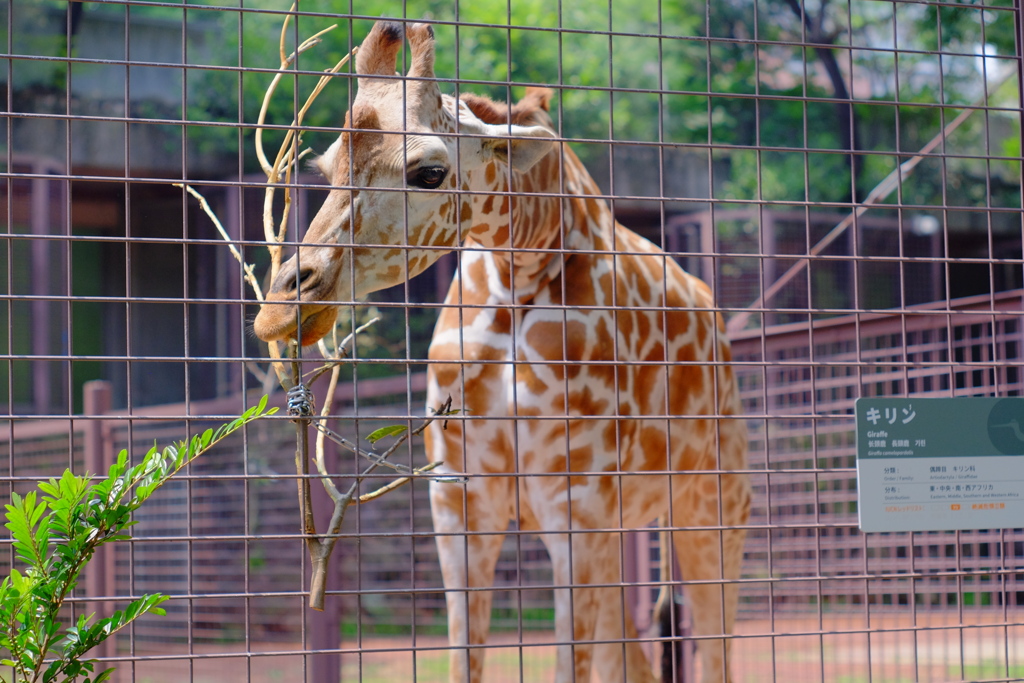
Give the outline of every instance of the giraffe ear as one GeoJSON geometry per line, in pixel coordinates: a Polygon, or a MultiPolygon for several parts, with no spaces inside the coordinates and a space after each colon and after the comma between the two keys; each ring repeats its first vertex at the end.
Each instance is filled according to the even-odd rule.
{"type": "Polygon", "coordinates": [[[510,165],[515,172],[526,173],[539,161],[556,147],[554,140],[555,134],[544,126],[487,125],[488,133],[495,136],[484,141],[485,156],[490,155],[510,165]]]}

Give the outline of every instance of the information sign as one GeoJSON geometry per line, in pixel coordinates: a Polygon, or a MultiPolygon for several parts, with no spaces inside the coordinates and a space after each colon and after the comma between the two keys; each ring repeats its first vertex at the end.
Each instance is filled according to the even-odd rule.
{"type": "Polygon", "coordinates": [[[1024,398],[862,398],[855,401],[859,522],[861,530],[871,532],[1024,528],[1024,398]]]}

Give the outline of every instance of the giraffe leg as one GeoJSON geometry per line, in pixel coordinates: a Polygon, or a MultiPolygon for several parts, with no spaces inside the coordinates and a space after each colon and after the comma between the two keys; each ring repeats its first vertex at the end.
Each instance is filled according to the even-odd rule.
{"type": "Polygon", "coordinates": [[[437,483],[431,483],[431,501],[436,537],[446,594],[450,649],[449,664],[449,680],[453,683],[477,683],[482,680],[485,649],[465,647],[485,644],[489,633],[493,591],[464,590],[492,586],[495,568],[509,520],[510,483],[497,478],[471,479],[465,496],[461,486],[437,483]]]}
{"type": "MultiPolygon", "coordinates": [[[[594,651],[594,668],[603,683],[655,683],[655,678],[649,661],[638,641],[638,633],[623,589],[612,588],[601,602],[595,638],[598,642],[594,651]]],[[[612,533],[611,538],[616,560],[615,583],[621,582],[621,550],[622,536],[612,533]]]]}
{"type": "MultiPolygon", "coordinates": [[[[732,633],[734,624],[739,591],[737,585],[728,581],[740,576],[745,534],[744,529],[702,529],[698,527],[736,526],[746,524],[749,510],[749,485],[745,475],[709,474],[705,475],[688,475],[691,479],[680,486],[681,492],[673,501],[672,520],[674,526],[691,529],[673,532],[673,544],[685,580],[710,583],[686,584],[685,591],[692,607],[695,635],[702,636],[732,633]],[[719,511],[719,489],[722,497],[719,511]]],[[[731,639],[700,639],[698,646],[703,672],[703,683],[730,683],[729,670],[731,639]]]]}
{"type": "MultiPolygon", "coordinates": [[[[613,585],[620,581],[618,546],[615,534],[604,533],[570,533],[566,534],[545,534],[543,538],[552,560],[555,589],[556,639],[558,643],[556,662],[555,683],[590,683],[595,648],[593,642],[598,635],[603,607],[621,601],[620,590],[613,585]]],[[[620,676],[623,669],[620,658],[617,676],[607,680],[625,680],[620,676]]],[[[580,530],[594,527],[577,525],[574,519],[573,530],[580,530]]],[[[609,633],[614,616],[606,621],[609,633]]],[[[622,620],[615,622],[620,634],[622,620]]]]}
{"type": "Polygon", "coordinates": [[[637,640],[638,634],[629,609],[625,605],[622,589],[611,589],[608,599],[602,599],[596,632],[596,639],[600,644],[596,645],[594,655],[594,668],[603,683],[654,683],[655,679],[650,663],[637,640]]]}

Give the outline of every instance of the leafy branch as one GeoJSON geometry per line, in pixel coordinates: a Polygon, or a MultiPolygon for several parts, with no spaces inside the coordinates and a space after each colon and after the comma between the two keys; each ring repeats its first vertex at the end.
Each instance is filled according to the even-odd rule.
{"type": "Polygon", "coordinates": [[[13,683],[73,682],[84,676],[84,683],[107,681],[115,670],[111,668],[95,673],[95,660],[82,659],[87,652],[146,613],[165,614],[160,605],[169,598],[159,594],[144,595],[110,616],[93,622],[94,614],[84,615],[63,631],[59,613],[79,579],[80,573],[101,545],[130,538],[124,532],[136,523],[131,514],[176,473],[249,422],[276,413],[276,408],[266,410],[266,396],[260,403],[226,424],[160,450],[154,445],[138,465],[129,466],[128,451],[122,450],[103,481],[94,482],[92,475],[78,476],[67,469],[60,478],[39,483],[37,490],[22,496],[12,492],[6,515],[16,557],[28,566],[23,572],[12,567],[11,574],[0,583],[0,648],[5,655],[0,664],[13,668],[13,683]]]}

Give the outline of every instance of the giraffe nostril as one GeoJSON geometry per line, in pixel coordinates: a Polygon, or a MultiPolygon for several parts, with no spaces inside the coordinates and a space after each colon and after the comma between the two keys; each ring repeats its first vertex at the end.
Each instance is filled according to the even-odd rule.
{"type": "Polygon", "coordinates": [[[291,280],[289,284],[289,291],[295,292],[303,289],[307,289],[315,285],[317,281],[315,270],[312,268],[301,268],[298,272],[291,280]]]}

